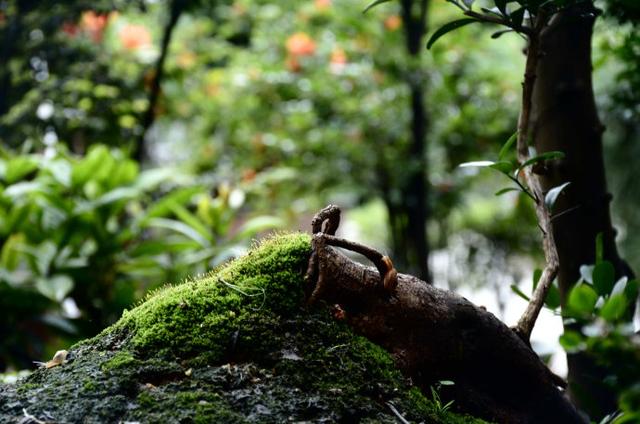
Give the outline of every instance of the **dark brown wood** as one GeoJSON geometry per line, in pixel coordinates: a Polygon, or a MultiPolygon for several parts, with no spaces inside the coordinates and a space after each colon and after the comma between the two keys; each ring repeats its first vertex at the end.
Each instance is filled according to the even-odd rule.
{"type": "MultiPolygon", "coordinates": [[[[615,242],[615,231],[611,223],[609,205],[611,198],[607,190],[602,149],[602,135],[604,128],[598,117],[592,85],[591,44],[593,25],[598,13],[591,2],[582,2],[557,13],[540,35],[540,51],[542,56],[536,67],[537,78],[533,94],[532,115],[532,137],[538,152],[559,150],[566,154],[564,159],[540,170],[539,178],[545,191],[566,182],[571,182],[559,199],[554,210],[553,231],[559,258],[558,280],[563,304],[572,286],[580,279],[580,265],[594,263],[596,234],[603,233],[604,257],[614,264],[617,276],[631,276],[632,272],[618,254],[615,242]]],[[[602,378],[606,374],[581,354],[568,356],[570,388],[580,388],[581,396],[575,396],[578,405],[588,411],[594,419],[616,410],[615,395],[603,385],[602,378]]]]}
{"type": "MultiPolygon", "coordinates": [[[[462,410],[493,421],[504,423],[587,423],[558,388],[558,379],[544,364],[521,337],[486,310],[451,292],[438,289],[413,276],[396,273],[394,267],[381,264],[385,257],[357,244],[317,232],[313,235],[313,249],[307,273],[308,289],[310,303],[326,302],[331,305],[339,305],[340,315],[355,331],[383,347],[391,353],[399,369],[427,394],[431,386],[442,380],[455,381],[441,395],[455,400],[455,405],[462,410]],[[360,252],[373,261],[379,271],[354,262],[332,248],[331,244],[360,252]],[[397,283],[389,287],[382,282],[391,271],[397,283]]],[[[327,214],[328,207],[314,218],[314,229],[322,228],[323,222],[339,217],[339,208],[327,214]]],[[[338,226],[328,221],[325,228],[333,229],[338,226]]]]}
{"type": "Polygon", "coordinates": [[[456,382],[442,394],[453,398],[456,406],[475,415],[502,423],[586,423],[555,383],[556,379],[530,348],[509,328],[490,313],[454,293],[440,290],[412,276],[399,273],[397,288],[391,296],[380,286],[380,275],[377,271],[354,262],[326,245],[324,254],[321,258],[324,276],[321,294],[314,300],[339,305],[345,312],[345,321],[359,333],[380,345],[390,352],[401,370],[425,393],[429,393],[429,387],[442,379],[456,382]]]}

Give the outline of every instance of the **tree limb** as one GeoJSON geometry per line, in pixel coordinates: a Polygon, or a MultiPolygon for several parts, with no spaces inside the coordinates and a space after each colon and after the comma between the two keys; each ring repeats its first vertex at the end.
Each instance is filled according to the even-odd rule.
{"type": "MultiPolygon", "coordinates": [[[[551,215],[544,201],[545,196],[540,180],[533,172],[533,167],[527,166],[522,171],[530,191],[533,195],[537,220],[543,234],[543,247],[546,263],[537,286],[527,307],[518,322],[514,330],[528,343],[537,318],[543,306],[550,287],[557,275],[559,266],[558,254],[554,238],[551,215]]],[[[519,163],[524,163],[530,158],[528,145],[531,125],[532,97],[535,84],[538,61],[542,54],[539,43],[539,34],[546,23],[547,15],[541,10],[536,19],[534,31],[529,37],[523,86],[522,103],[518,124],[517,152],[519,163]]]]}

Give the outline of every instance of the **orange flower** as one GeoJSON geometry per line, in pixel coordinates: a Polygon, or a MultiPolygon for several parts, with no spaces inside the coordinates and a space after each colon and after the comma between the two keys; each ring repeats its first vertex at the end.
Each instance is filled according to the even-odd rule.
{"type": "Polygon", "coordinates": [[[75,23],[68,21],[67,21],[63,23],[62,27],[62,31],[71,37],[75,37],[78,33],[79,32],[79,28],[75,23]]]}
{"type": "Polygon", "coordinates": [[[309,56],[314,54],[316,49],[316,44],[311,37],[307,34],[303,32],[298,32],[289,37],[286,42],[286,48],[289,53],[293,56],[309,56]]]}
{"type": "Polygon", "coordinates": [[[145,47],[149,47],[151,44],[151,35],[148,29],[144,25],[126,24],[121,30],[119,34],[120,40],[124,48],[128,50],[136,50],[145,47]]]}
{"type": "Polygon", "coordinates": [[[330,63],[335,64],[343,65],[347,63],[347,57],[345,51],[341,48],[338,47],[333,50],[331,54],[330,63]]]}
{"type": "Polygon", "coordinates": [[[101,13],[99,14],[92,10],[83,12],[80,22],[80,27],[92,38],[94,42],[101,42],[102,40],[104,31],[108,23],[109,19],[109,14],[101,13]]]}
{"type": "Polygon", "coordinates": [[[402,19],[397,15],[391,15],[384,20],[384,25],[386,29],[390,31],[394,31],[398,29],[402,24],[402,19]]]}
{"type": "Polygon", "coordinates": [[[316,9],[320,11],[324,11],[329,9],[330,8],[332,4],[332,0],[315,0],[314,4],[316,9]]]}
{"type": "Polygon", "coordinates": [[[337,47],[331,52],[330,63],[330,71],[334,73],[338,73],[345,69],[348,60],[347,56],[345,52],[342,48],[337,47]]]}

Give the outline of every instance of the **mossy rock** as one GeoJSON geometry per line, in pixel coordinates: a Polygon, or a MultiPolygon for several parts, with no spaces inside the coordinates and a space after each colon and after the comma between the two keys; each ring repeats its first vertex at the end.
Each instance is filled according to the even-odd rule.
{"type": "Polygon", "coordinates": [[[482,422],[452,412],[425,397],[402,377],[385,351],[361,337],[354,335],[347,326],[334,320],[327,310],[319,308],[312,312],[303,307],[304,290],[303,275],[311,249],[309,236],[301,234],[275,236],[255,248],[249,254],[202,278],[160,290],[99,335],[70,348],[67,361],[58,367],[40,369],[16,384],[0,386],[0,423],[24,423],[28,415],[45,422],[70,423],[107,423],[130,422],[153,423],[225,423],[344,422],[397,423],[396,412],[411,422],[445,423],[482,422]]]}

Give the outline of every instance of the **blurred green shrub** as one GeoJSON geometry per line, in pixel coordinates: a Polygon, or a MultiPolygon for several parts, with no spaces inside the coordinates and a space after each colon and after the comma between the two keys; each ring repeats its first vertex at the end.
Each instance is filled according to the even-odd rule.
{"type": "Polygon", "coordinates": [[[55,145],[38,154],[19,154],[0,149],[0,306],[4,315],[0,323],[0,370],[9,366],[28,367],[32,359],[40,359],[58,344],[92,335],[118,318],[123,310],[142,297],[145,292],[165,282],[177,282],[195,273],[201,273],[241,252],[251,237],[264,230],[281,227],[284,223],[276,217],[261,216],[245,221],[241,208],[246,194],[240,189],[168,168],[140,170],[138,164],[118,150],[101,145],[93,145],[84,157],[71,156],[63,146],[55,145]]]}
{"type": "MultiPolygon", "coordinates": [[[[640,347],[640,335],[634,331],[632,316],[635,308],[639,285],[637,280],[624,277],[616,281],[613,264],[603,259],[599,252],[595,265],[584,265],[580,268],[582,279],[573,287],[568,296],[563,311],[565,322],[572,330],[566,330],[559,341],[569,355],[581,352],[591,357],[607,371],[604,381],[617,393],[619,410],[610,412],[600,423],[636,423],[640,421],[640,347]]],[[[579,386],[575,392],[580,394],[579,386]]]]}

